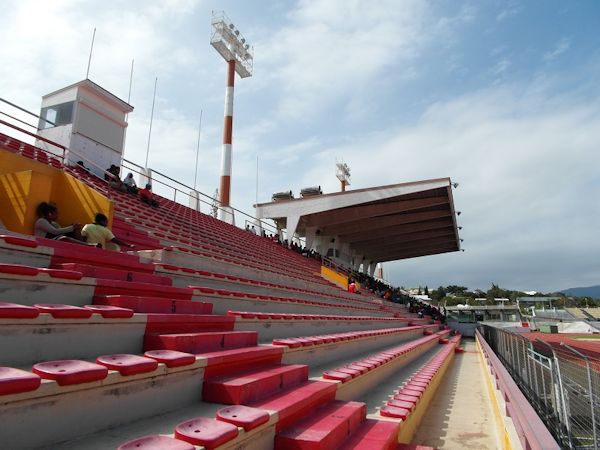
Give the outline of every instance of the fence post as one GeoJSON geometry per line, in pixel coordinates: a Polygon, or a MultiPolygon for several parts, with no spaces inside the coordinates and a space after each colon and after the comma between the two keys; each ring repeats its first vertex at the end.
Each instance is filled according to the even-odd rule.
{"type": "Polygon", "coordinates": [[[598,450],[598,440],[596,426],[595,413],[594,404],[593,387],[591,375],[591,370],[588,357],[569,345],[562,342],[561,341],[560,345],[565,347],[580,357],[583,358],[586,364],[586,370],[589,389],[590,406],[591,410],[592,427],[594,444],[594,450],[598,450]]]}
{"type": "Polygon", "coordinates": [[[536,341],[547,346],[550,350],[552,354],[552,359],[554,362],[551,366],[551,373],[554,380],[554,373],[558,382],[558,388],[555,394],[559,415],[559,422],[564,424],[569,444],[569,448],[573,448],[573,446],[570,427],[569,416],[567,412],[567,407],[564,396],[564,389],[557,357],[552,346],[546,342],[536,337],[536,341]],[[556,368],[556,373],[554,369],[554,368],[556,368]]]}

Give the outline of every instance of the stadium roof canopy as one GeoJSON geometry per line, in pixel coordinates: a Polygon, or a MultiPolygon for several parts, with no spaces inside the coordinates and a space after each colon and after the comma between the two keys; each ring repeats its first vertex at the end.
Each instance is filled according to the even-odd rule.
{"type": "Polygon", "coordinates": [[[460,244],[452,195],[452,183],[450,178],[435,179],[340,192],[295,199],[281,200],[255,205],[257,217],[261,219],[273,219],[279,228],[286,229],[288,236],[297,235],[306,238],[309,248],[316,239],[335,238],[336,246],[352,257],[359,256],[361,260],[382,262],[455,251],[460,250],[460,244]]]}

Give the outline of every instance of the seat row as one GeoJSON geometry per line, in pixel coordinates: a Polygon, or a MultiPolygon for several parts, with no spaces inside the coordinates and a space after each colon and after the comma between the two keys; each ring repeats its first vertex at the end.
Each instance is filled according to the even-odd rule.
{"type": "Polygon", "coordinates": [[[131,309],[106,305],[86,305],[81,307],[65,304],[36,304],[29,306],[7,302],[0,302],[0,319],[32,319],[37,317],[42,313],[50,314],[54,319],[81,319],[90,318],[94,313],[99,314],[106,319],[116,319],[131,318],[135,312],[131,309]]]}
{"type": "Polygon", "coordinates": [[[334,380],[346,383],[369,372],[402,356],[413,352],[420,347],[433,341],[449,333],[449,331],[441,331],[433,335],[414,340],[368,357],[334,369],[323,372],[322,378],[329,380],[334,380]]]}
{"type": "Polygon", "coordinates": [[[405,420],[416,407],[425,392],[430,386],[439,374],[442,367],[447,361],[448,357],[455,352],[456,346],[460,340],[460,336],[455,336],[450,339],[440,338],[439,340],[440,344],[452,343],[438,353],[432,360],[422,367],[410,378],[404,383],[394,395],[379,411],[380,415],[386,417],[399,418],[405,420]]]}
{"type": "Polygon", "coordinates": [[[337,315],[315,314],[278,313],[264,312],[238,311],[233,311],[229,310],[226,315],[238,317],[244,319],[277,320],[320,320],[353,321],[379,321],[406,322],[405,318],[375,316],[359,316],[337,315]]]}
{"type": "MultiPolygon", "coordinates": [[[[323,344],[336,343],[342,341],[349,341],[359,339],[370,338],[380,336],[399,334],[409,331],[422,328],[420,327],[405,327],[401,328],[394,328],[377,330],[348,332],[324,335],[310,336],[291,338],[275,339],[272,341],[273,345],[278,345],[285,346],[291,349],[303,347],[309,347],[323,344]]],[[[323,377],[330,379],[336,379],[334,378],[323,377]]]]}
{"type": "Polygon", "coordinates": [[[50,165],[55,168],[60,169],[64,167],[61,161],[56,157],[57,155],[49,153],[42,149],[15,139],[8,136],[0,132],[0,147],[5,150],[14,153],[18,153],[25,157],[32,159],[44,164],[50,165]]]}
{"type": "Polygon", "coordinates": [[[187,420],[175,426],[174,431],[174,437],[162,435],[148,435],[130,441],[119,446],[117,450],[151,449],[176,450],[194,450],[196,445],[211,450],[236,439],[239,435],[243,435],[269,422],[270,418],[269,412],[261,409],[240,405],[232,405],[221,409],[216,412],[215,418],[199,417],[187,420]]]}
{"type": "Polygon", "coordinates": [[[68,386],[104,380],[109,375],[109,371],[115,371],[124,377],[157,371],[160,362],[169,368],[187,366],[196,363],[196,355],[170,350],[153,350],[145,352],[143,356],[132,354],[118,354],[98,356],[95,363],[82,360],[61,360],[41,362],[33,365],[31,372],[20,369],[8,367],[0,367],[0,395],[18,394],[35,390],[40,387],[42,379],[54,381],[58,386],[68,386]]]}
{"type": "Polygon", "coordinates": [[[373,305],[372,301],[361,299],[358,295],[345,294],[337,288],[325,294],[323,292],[312,289],[289,286],[278,283],[263,281],[244,277],[225,274],[186,267],[177,266],[172,264],[160,263],[155,263],[155,266],[161,273],[171,275],[182,275],[187,276],[192,275],[243,284],[259,287],[305,293],[316,296],[320,296],[342,300],[346,302],[350,301],[359,305],[373,305]]]}
{"type": "Polygon", "coordinates": [[[337,303],[328,303],[320,301],[314,301],[296,298],[292,298],[241,292],[222,289],[216,289],[197,286],[190,286],[194,291],[195,294],[209,298],[213,297],[218,298],[234,298],[249,301],[256,300],[282,303],[292,303],[316,307],[325,307],[356,311],[370,311],[379,313],[380,309],[376,306],[371,307],[347,305],[337,303]]]}

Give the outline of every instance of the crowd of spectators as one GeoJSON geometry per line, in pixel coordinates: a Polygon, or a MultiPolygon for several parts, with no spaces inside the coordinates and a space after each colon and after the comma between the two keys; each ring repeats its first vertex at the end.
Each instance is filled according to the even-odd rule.
{"type": "Polygon", "coordinates": [[[153,207],[158,207],[159,203],[152,192],[152,185],[148,182],[143,189],[139,189],[131,172],[122,180],[120,178],[120,168],[112,163],[111,165],[105,172],[104,177],[111,187],[122,192],[125,192],[139,197],[141,201],[153,207]]]}
{"type": "Polygon", "coordinates": [[[417,313],[419,317],[430,316],[434,320],[439,320],[445,323],[445,315],[438,308],[427,303],[422,301],[411,299],[408,305],[409,312],[413,313],[417,313]]]}

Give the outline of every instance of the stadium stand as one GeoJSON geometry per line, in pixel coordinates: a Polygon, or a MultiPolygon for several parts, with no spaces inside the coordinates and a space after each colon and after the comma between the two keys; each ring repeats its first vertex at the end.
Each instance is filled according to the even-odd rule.
{"type": "Polygon", "coordinates": [[[28,236],[0,235],[0,422],[0,446],[14,450],[46,446],[51,448],[190,449],[274,448],[279,449],[397,449],[411,438],[461,339],[444,326],[371,296],[347,293],[320,276],[319,262],[162,197],[159,209],[147,207],[132,196],[113,189],[80,167],[64,167],[53,155],[0,133],[0,152],[12,152],[67,172],[110,198],[115,210],[113,230],[124,239],[135,244],[135,252],[119,253],[28,236]],[[367,414],[370,405],[358,400],[376,384],[395,379],[409,379],[376,414],[367,414]]]}

